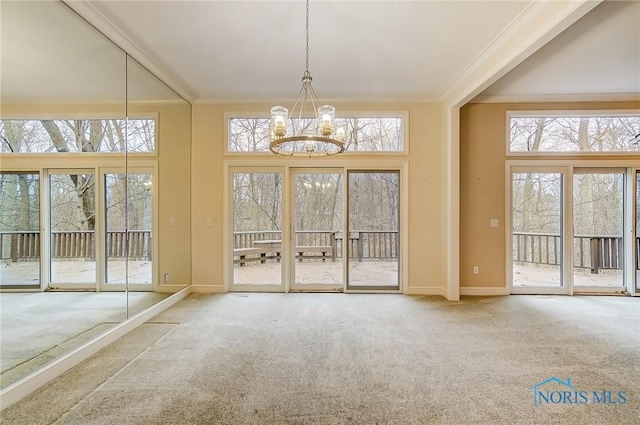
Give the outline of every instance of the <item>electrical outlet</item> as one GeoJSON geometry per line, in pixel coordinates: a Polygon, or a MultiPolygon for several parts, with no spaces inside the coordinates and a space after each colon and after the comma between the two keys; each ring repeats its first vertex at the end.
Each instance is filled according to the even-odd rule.
{"type": "Polygon", "coordinates": [[[491,219],[490,222],[490,226],[493,227],[499,227],[499,220],[497,219],[491,219]]]}
{"type": "Polygon", "coordinates": [[[164,273],[164,283],[167,284],[169,283],[169,273],[164,273]]]}
{"type": "Polygon", "coordinates": [[[479,266],[475,265],[473,267],[473,273],[477,275],[478,273],[479,275],[479,266]]]}

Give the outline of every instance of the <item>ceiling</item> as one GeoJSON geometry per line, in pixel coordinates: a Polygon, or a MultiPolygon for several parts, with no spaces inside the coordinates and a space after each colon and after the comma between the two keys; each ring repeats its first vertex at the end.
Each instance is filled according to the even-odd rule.
{"type": "MultiPolygon", "coordinates": [[[[326,99],[429,99],[438,97],[463,69],[527,6],[527,2],[492,2],[312,1],[310,5],[310,68],[316,91],[326,99]]],[[[138,1],[93,1],[90,3],[163,68],[200,99],[244,101],[267,100],[295,96],[305,65],[305,1],[172,1],[160,2],[138,1]]]]}
{"type": "Polygon", "coordinates": [[[598,6],[498,81],[484,91],[483,97],[512,98],[549,97],[584,97],[601,94],[611,96],[630,94],[640,100],[640,2],[607,1],[598,6]]]}
{"type": "MultiPolygon", "coordinates": [[[[316,90],[324,100],[383,100],[428,101],[440,99],[464,72],[532,8],[532,1],[342,1],[312,0],[310,6],[310,67],[316,90]]],[[[296,95],[304,67],[304,1],[90,1],[89,3],[198,101],[254,101],[288,99],[296,95]]],[[[640,2],[607,1],[601,4],[511,73],[488,89],[485,95],[539,95],[640,92],[640,2]]]]}
{"type": "Polygon", "coordinates": [[[1,0],[0,5],[0,83],[2,102],[33,103],[95,102],[120,104],[123,108],[125,101],[175,101],[179,99],[178,95],[141,65],[127,56],[122,49],[91,27],[67,7],[57,1],[11,1],[1,0]]]}
{"type": "MultiPolygon", "coordinates": [[[[640,97],[640,1],[572,1],[585,6],[571,16],[554,1],[490,1],[310,0],[310,69],[319,98],[328,101],[440,101],[461,86],[478,98],[524,98],[540,96],[628,95],[640,97]],[[541,20],[552,6],[559,10],[552,19],[541,20]]],[[[297,95],[305,65],[304,0],[277,1],[217,0],[201,1],[94,1],[66,0],[69,5],[188,100],[206,102],[289,101],[297,95]]],[[[121,87],[121,49],[97,37],[79,37],[81,20],[69,25],[54,24],[56,14],[71,13],[51,8],[51,2],[16,2],[1,0],[2,12],[11,12],[12,19],[2,19],[2,96],[31,94],[39,96],[68,85],[78,91],[80,81],[107,81],[111,77],[114,87],[121,87]],[[29,6],[31,23],[26,26],[13,16],[29,6]]],[[[97,96],[115,92],[107,85],[86,86],[87,93],[97,96]]]]}

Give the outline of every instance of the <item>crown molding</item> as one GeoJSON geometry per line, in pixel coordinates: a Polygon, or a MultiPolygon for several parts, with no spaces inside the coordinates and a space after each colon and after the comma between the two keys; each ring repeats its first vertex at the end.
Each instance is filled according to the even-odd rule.
{"type": "MultiPolygon", "coordinates": [[[[327,98],[322,98],[322,104],[326,103],[335,105],[344,104],[436,104],[441,102],[440,97],[417,97],[407,96],[405,97],[355,97],[347,99],[327,98]]],[[[193,104],[237,104],[241,105],[252,104],[262,104],[266,105],[283,104],[293,104],[296,99],[276,99],[254,98],[233,98],[229,97],[211,98],[202,97],[194,100],[193,104]]]]}
{"type": "Polygon", "coordinates": [[[583,93],[579,94],[530,94],[518,95],[510,94],[506,95],[496,94],[482,94],[477,96],[467,103],[546,103],[575,102],[631,102],[636,101],[640,102],[640,91],[633,93],[597,93],[587,94],[583,93]]]}
{"type": "Polygon", "coordinates": [[[513,20],[511,24],[494,39],[448,87],[441,100],[451,107],[458,107],[464,105],[539,49],[597,6],[603,0],[580,0],[558,1],[532,0],[522,12],[513,20]]]}
{"type": "Polygon", "coordinates": [[[194,94],[186,88],[186,84],[174,77],[153,59],[141,48],[104,15],[92,4],[86,0],[59,0],[64,4],[71,9],[121,49],[127,54],[137,61],[151,73],[168,86],[179,95],[189,102],[193,102],[196,98],[194,94]]]}

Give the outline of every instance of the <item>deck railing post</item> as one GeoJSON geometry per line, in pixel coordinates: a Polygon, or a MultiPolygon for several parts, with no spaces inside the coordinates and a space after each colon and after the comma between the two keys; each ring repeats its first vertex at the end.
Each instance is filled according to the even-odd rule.
{"type": "Polygon", "coordinates": [[[591,267],[591,274],[598,274],[599,272],[600,255],[599,252],[599,242],[600,238],[590,238],[590,245],[591,267]]]}
{"type": "Polygon", "coordinates": [[[12,234],[11,237],[11,242],[10,255],[12,262],[17,262],[18,256],[18,248],[19,242],[18,240],[20,236],[20,234],[12,234]]]}

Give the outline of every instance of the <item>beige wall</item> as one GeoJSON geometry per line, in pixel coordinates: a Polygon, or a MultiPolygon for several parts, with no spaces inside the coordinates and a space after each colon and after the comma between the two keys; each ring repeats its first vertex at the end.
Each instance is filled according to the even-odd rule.
{"type": "MultiPolygon", "coordinates": [[[[640,102],[594,103],[468,104],[462,108],[460,122],[460,165],[461,169],[460,206],[461,211],[460,226],[460,287],[506,287],[505,268],[505,171],[507,132],[506,114],[508,110],[607,110],[640,109],[640,102]],[[496,228],[489,227],[491,218],[500,219],[500,226],[496,228]],[[473,274],[473,265],[478,265],[481,271],[477,276],[473,274]]],[[[589,157],[594,160],[605,158],[629,162],[630,157],[602,157],[589,157]]]]}
{"type": "Polygon", "coordinates": [[[191,143],[191,106],[185,102],[169,104],[157,104],[149,106],[129,106],[130,113],[141,112],[154,112],[158,114],[157,128],[158,136],[158,220],[157,219],[159,252],[155,259],[158,263],[158,281],[160,291],[174,292],[177,286],[185,286],[191,284],[191,195],[190,191],[191,143]],[[163,277],[165,273],[169,273],[169,283],[165,286],[163,277]],[[171,218],[175,219],[175,224],[171,225],[171,218]]]}
{"type": "MultiPolygon", "coordinates": [[[[387,155],[390,160],[409,159],[409,200],[408,223],[400,224],[407,226],[409,234],[408,283],[405,292],[443,293],[432,288],[444,288],[446,284],[446,210],[445,152],[443,148],[442,111],[439,105],[429,104],[336,104],[337,111],[346,114],[350,111],[409,111],[410,156],[387,155]]],[[[271,105],[262,104],[240,105],[195,104],[193,108],[192,168],[192,282],[199,290],[223,291],[223,240],[225,236],[223,225],[223,160],[239,156],[225,156],[224,112],[240,112],[265,113],[271,105]],[[207,218],[212,218],[212,226],[207,225],[207,218]]],[[[260,162],[264,165],[285,165],[288,159],[267,154],[260,162]]],[[[339,167],[352,161],[357,157],[344,155],[326,160],[339,167]]],[[[380,156],[362,156],[357,159],[381,159],[380,156]]]]}

